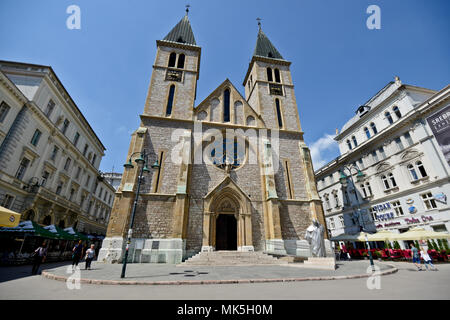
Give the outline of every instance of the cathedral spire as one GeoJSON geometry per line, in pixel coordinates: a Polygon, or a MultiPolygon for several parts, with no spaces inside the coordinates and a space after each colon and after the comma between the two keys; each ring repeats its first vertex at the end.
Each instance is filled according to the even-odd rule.
{"type": "Polygon", "coordinates": [[[170,32],[166,36],[163,40],[168,41],[181,43],[193,45],[196,45],[196,43],[189,19],[188,20],[189,5],[186,5],[186,14],[170,32]]]}
{"type": "Polygon", "coordinates": [[[284,60],[280,53],[279,52],[270,41],[267,36],[266,36],[262,30],[261,25],[261,19],[257,18],[259,30],[258,33],[256,45],[253,55],[254,56],[258,56],[271,58],[284,60]]]}

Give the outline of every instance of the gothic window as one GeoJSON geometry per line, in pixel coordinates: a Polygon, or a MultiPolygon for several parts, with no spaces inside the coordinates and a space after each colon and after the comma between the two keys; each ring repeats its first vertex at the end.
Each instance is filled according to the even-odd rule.
{"type": "Polygon", "coordinates": [[[285,165],[286,175],[287,181],[286,181],[288,192],[289,199],[293,199],[293,193],[291,187],[291,179],[290,175],[289,162],[287,161],[285,161],[285,165]]]}
{"type": "Polygon", "coordinates": [[[185,56],[184,54],[180,54],[178,58],[177,68],[183,69],[184,67],[185,60],[185,56]]]}
{"type": "Polygon", "coordinates": [[[386,119],[388,120],[389,124],[393,124],[393,122],[394,122],[390,113],[391,112],[386,112],[385,115],[386,119]]]}
{"type": "Polygon", "coordinates": [[[256,125],[255,118],[252,116],[248,116],[246,120],[247,127],[248,126],[254,126],[256,125]]]}
{"type": "Polygon", "coordinates": [[[169,57],[168,67],[175,67],[176,57],[176,53],[174,52],[172,52],[169,57]]]}
{"type": "Polygon", "coordinates": [[[366,126],[364,129],[366,135],[368,139],[371,137],[369,130],[366,126]]]}
{"type": "Polygon", "coordinates": [[[171,85],[169,90],[169,94],[168,99],[166,111],[166,116],[170,116],[172,112],[173,101],[174,99],[175,85],[171,85]]]}
{"type": "Polygon", "coordinates": [[[267,68],[267,78],[269,82],[272,82],[273,80],[272,74],[272,70],[271,68],[267,68]]]}
{"type": "Polygon", "coordinates": [[[230,122],[230,93],[229,89],[226,89],[224,92],[224,104],[223,117],[223,121],[226,122],[230,122]]]}
{"type": "Polygon", "coordinates": [[[370,126],[372,130],[374,135],[377,134],[377,130],[376,125],[372,122],[370,125],[370,126]]]}
{"type": "Polygon", "coordinates": [[[281,82],[279,69],[274,69],[275,81],[275,82],[279,83],[281,82]]]}
{"type": "Polygon", "coordinates": [[[283,123],[282,118],[280,104],[279,99],[275,99],[276,106],[276,110],[277,114],[278,124],[279,128],[282,128],[283,127],[283,123]]]}
{"type": "Polygon", "coordinates": [[[237,140],[237,137],[233,137],[233,139],[227,138],[222,138],[222,149],[218,143],[220,142],[215,143],[215,147],[211,151],[211,162],[218,167],[222,169],[225,169],[226,164],[230,164],[232,168],[236,168],[242,165],[245,159],[245,145],[240,145],[237,140]]]}
{"type": "Polygon", "coordinates": [[[401,113],[398,107],[396,106],[394,106],[393,109],[394,112],[397,117],[400,118],[402,117],[401,113]]]}

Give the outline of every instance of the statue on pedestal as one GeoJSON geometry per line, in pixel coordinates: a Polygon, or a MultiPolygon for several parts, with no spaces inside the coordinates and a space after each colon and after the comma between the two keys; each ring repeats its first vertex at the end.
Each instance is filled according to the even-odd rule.
{"type": "Polygon", "coordinates": [[[326,257],[325,245],[324,240],[324,228],[315,218],[312,224],[307,228],[305,238],[310,245],[311,255],[314,257],[326,257]]]}

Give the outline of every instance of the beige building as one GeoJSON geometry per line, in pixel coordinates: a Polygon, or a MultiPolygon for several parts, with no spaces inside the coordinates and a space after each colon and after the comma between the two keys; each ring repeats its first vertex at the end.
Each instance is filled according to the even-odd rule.
{"type": "Polygon", "coordinates": [[[117,191],[106,238],[103,242],[99,260],[118,262],[122,261],[138,186],[139,167],[134,160],[146,153],[146,171],[141,186],[133,223],[129,261],[177,263],[200,252],[220,250],[257,251],[306,257],[310,255],[309,244],[304,240],[306,229],[314,218],[325,225],[321,203],[316,190],[309,150],[304,142],[290,70],[290,62],[284,59],[260,28],[254,53],[243,81],[245,97],[241,95],[228,78],[197,106],[195,102],[200,69],[201,47],[197,46],[187,15],[163,39],[156,41],[157,52],[140,126],[132,135],[127,160],[134,168],[125,168],[120,186],[117,191]]]}
{"type": "Polygon", "coordinates": [[[33,220],[44,225],[56,224],[62,227],[74,227],[78,230],[90,233],[105,234],[107,224],[114,196],[114,189],[101,176],[98,170],[105,148],[54,72],[51,67],[24,63],[0,61],[0,204],[22,214],[22,220],[33,220]]]}

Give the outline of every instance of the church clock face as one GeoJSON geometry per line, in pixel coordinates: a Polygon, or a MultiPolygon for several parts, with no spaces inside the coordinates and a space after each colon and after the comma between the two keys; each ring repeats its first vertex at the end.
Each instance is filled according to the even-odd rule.
{"type": "Polygon", "coordinates": [[[206,155],[210,163],[221,169],[226,169],[228,164],[230,169],[234,169],[238,168],[242,166],[245,160],[246,151],[245,148],[245,143],[241,142],[235,137],[233,138],[223,138],[221,142],[220,140],[212,142],[210,147],[205,149],[207,153],[206,155]]]}

